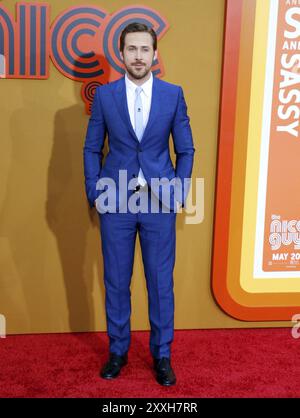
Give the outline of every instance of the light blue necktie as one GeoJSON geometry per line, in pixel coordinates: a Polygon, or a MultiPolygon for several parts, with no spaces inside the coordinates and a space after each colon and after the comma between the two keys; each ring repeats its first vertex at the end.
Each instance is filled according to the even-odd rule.
{"type": "MultiPolygon", "coordinates": [[[[134,110],[135,124],[135,132],[137,137],[140,142],[141,140],[144,132],[143,117],[143,113],[142,100],[141,96],[142,88],[138,86],[135,91],[136,95],[135,100],[134,110]]],[[[141,186],[145,186],[146,182],[145,178],[141,169],[139,171],[138,178],[138,182],[141,186]]]]}
{"type": "Polygon", "coordinates": [[[135,99],[134,113],[135,117],[135,130],[138,140],[141,141],[144,129],[143,126],[143,111],[141,95],[142,89],[141,87],[137,87],[135,91],[136,96],[135,99]]]}

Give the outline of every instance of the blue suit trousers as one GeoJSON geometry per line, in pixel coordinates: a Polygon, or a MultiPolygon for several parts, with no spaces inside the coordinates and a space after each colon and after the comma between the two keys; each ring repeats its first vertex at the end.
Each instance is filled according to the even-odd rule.
{"type": "MultiPolygon", "coordinates": [[[[110,351],[119,355],[123,355],[129,350],[131,337],[130,333],[131,329],[130,319],[131,315],[131,292],[130,288],[134,259],[136,237],[138,232],[141,246],[142,256],[148,296],[148,311],[151,330],[150,335],[150,352],[155,358],[170,357],[170,350],[174,335],[174,310],[173,271],[175,263],[176,239],[176,212],[163,213],[160,209],[159,213],[99,213],[104,269],[105,299],[106,317],[110,351]]],[[[152,194],[149,190],[149,205],[152,194]]]]}

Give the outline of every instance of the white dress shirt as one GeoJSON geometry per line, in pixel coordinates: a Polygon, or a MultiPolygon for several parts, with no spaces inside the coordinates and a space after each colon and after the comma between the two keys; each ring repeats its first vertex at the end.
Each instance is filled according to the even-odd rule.
{"type": "MultiPolygon", "coordinates": [[[[142,102],[143,110],[143,125],[144,130],[148,122],[151,105],[152,94],[153,78],[152,71],[150,77],[146,82],[140,86],[142,89],[141,94],[140,92],[142,102]]],[[[136,94],[135,91],[138,86],[128,78],[127,73],[125,76],[126,93],[127,97],[127,102],[129,113],[131,123],[134,130],[135,130],[135,126],[134,107],[136,94]]],[[[140,170],[138,176],[138,183],[143,187],[146,183],[145,178],[141,169],[140,170]]]]}

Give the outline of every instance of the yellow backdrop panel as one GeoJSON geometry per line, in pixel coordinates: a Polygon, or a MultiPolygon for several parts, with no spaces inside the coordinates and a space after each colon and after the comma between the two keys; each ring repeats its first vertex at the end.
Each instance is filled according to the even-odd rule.
{"type": "MultiPolygon", "coordinates": [[[[94,210],[89,212],[84,190],[82,150],[88,120],[80,94],[81,83],[65,78],[51,63],[49,80],[36,80],[2,79],[0,108],[1,140],[0,166],[1,170],[0,207],[0,313],[6,316],[8,334],[105,330],[104,288],[102,280],[103,270],[98,218],[94,210]]],[[[177,216],[177,256],[175,272],[175,325],[177,329],[261,326],[284,325],[273,323],[246,323],[237,321],[224,314],[217,306],[211,294],[210,269],[214,193],[222,51],[224,8],[224,0],[143,0],[141,4],[152,7],[165,17],[171,27],[158,45],[165,69],[165,80],[183,86],[190,114],[196,149],[193,177],[205,178],[205,217],[202,223],[195,225],[185,225],[183,213],[177,216]]],[[[137,240],[136,254],[132,284],[132,330],[149,330],[146,289],[140,247],[137,240]]],[[[78,0],[53,0],[51,4],[51,23],[64,9],[85,3],[78,0]]],[[[127,0],[103,0],[87,3],[96,5],[112,13],[125,6],[136,4],[127,0]]],[[[14,15],[16,1],[5,1],[5,7],[14,15]]]]}

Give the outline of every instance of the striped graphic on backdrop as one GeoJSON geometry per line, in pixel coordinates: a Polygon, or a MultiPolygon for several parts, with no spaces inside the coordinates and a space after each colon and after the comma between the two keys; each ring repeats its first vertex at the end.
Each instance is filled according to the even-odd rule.
{"type": "Polygon", "coordinates": [[[212,277],[213,291],[220,306],[230,315],[243,320],[291,320],[292,316],[300,312],[300,199],[297,189],[299,178],[297,158],[300,154],[299,129],[299,89],[295,86],[299,83],[300,61],[297,51],[299,47],[300,8],[285,0],[246,0],[240,1],[228,0],[226,18],[221,105],[218,171],[216,195],[212,277]]]}

